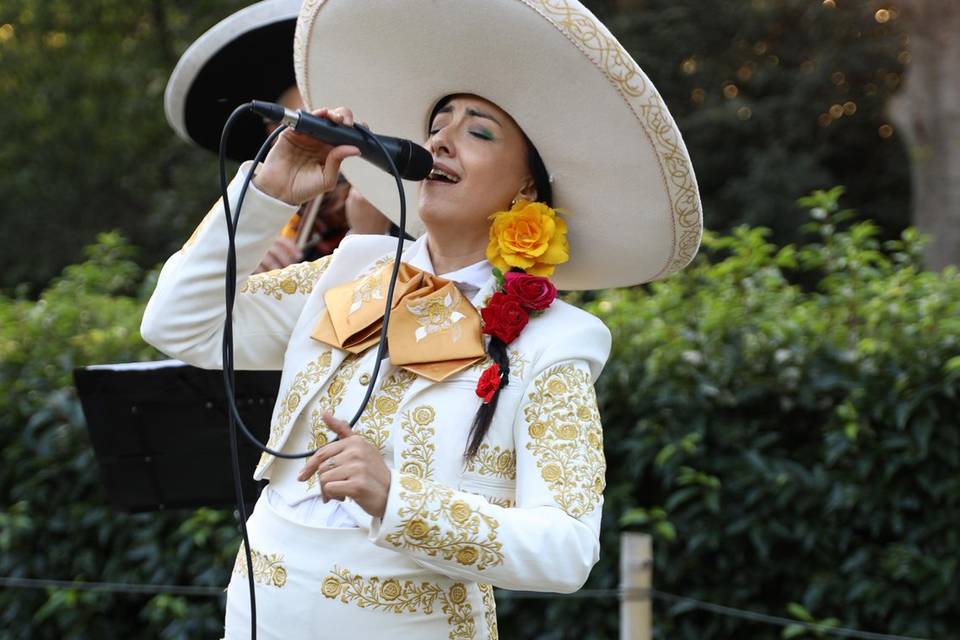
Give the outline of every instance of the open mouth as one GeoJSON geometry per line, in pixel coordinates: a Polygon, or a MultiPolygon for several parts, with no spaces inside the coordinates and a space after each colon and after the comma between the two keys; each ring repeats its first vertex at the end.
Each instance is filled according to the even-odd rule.
{"type": "Polygon", "coordinates": [[[455,184],[459,182],[460,178],[439,168],[434,167],[431,171],[426,180],[433,182],[438,182],[450,184],[455,184]]]}

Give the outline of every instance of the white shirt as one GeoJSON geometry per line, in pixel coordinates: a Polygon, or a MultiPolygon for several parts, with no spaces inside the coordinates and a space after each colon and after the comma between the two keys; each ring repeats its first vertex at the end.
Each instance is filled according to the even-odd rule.
{"type": "MultiPolygon", "coordinates": [[[[314,495],[292,500],[269,486],[264,490],[270,506],[288,520],[308,526],[342,528],[358,527],[356,519],[345,509],[340,501],[334,500],[324,503],[321,497],[314,495]]],[[[493,268],[486,259],[446,274],[436,274],[430,256],[426,235],[423,235],[408,249],[405,262],[421,270],[454,282],[463,295],[469,299],[474,299],[483,287],[489,283],[493,268]]],[[[339,418],[349,419],[356,411],[365,391],[365,386],[355,379],[350,382],[342,404],[337,412],[339,418]]],[[[372,371],[377,349],[369,349],[362,357],[359,369],[372,371]]],[[[379,376],[380,380],[386,379],[392,368],[388,357],[382,361],[379,376]]],[[[306,425],[300,424],[299,429],[305,429],[306,425]]],[[[391,455],[386,455],[387,460],[393,459],[391,455]]]]}

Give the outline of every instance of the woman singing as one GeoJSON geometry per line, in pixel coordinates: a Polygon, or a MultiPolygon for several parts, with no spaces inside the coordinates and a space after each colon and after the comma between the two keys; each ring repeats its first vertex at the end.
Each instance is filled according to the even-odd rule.
{"type": "MultiPolygon", "coordinates": [[[[306,462],[263,455],[253,477],[270,479],[248,522],[260,638],[304,639],[321,637],[455,639],[497,637],[493,588],[556,592],[577,591],[598,559],[605,467],[601,426],[593,387],[610,351],[610,333],[597,318],[556,298],[556,289],[593,289],[631,285],[664,277],[688,264],[697,250],[701,229],[700,203],[689,158],[675,124],[649,80],[598,20],[575,0],[306,0],[300,13],[294,50],[299,88],[314,114],[350,127],[355,117],[348,105],[375,131],[423,141],[435,160],[429,179],[407,189],[415,241],[406,246],[392,304],[387,355],[377,378],[372,379],[396,239],[379,236],[348,236],[331,257],[250,277],[275,235],[299,205],[333,188],[339,170],[378,209],[396,217],[396,190],[392,178],[358,159],[356,147],[331,147],[286,130],[258,169],[242,211],[236,236],[238,287],[234,316],[235,364],[240,369],[283,369],[269,446],[292,454],[320,447],[306,462]],[[347,425],[371,383],[375,391],[353,430],[347,425]]],[[[222,207],[217,204],[182,250],[167,261],[143,320],[142,335],[161,350],[200,367],[220,368],[227,238],[222,207]]],[[[226,638],[249,638],[250,613],[246,562],[241,548],[227,595],[226,638]]],[[[235,203],[242,181],[235,178],[228,191],[235,203]]]]}

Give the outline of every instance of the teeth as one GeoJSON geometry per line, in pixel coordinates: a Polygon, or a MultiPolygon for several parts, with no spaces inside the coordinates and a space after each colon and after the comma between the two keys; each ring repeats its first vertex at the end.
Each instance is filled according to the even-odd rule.
{"type": "Polygon", "coordinates": [[[439,169],[435,168],[430,172],[429,179],[445,179],[453,183],[459,182],[459,179],[439,169]]]}

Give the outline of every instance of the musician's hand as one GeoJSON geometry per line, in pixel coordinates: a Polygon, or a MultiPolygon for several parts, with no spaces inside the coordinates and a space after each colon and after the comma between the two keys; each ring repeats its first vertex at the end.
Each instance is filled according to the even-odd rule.
{"type": "Polygon", "coordinates": [[[294,263],[299,262],[302,258],[302,252],[294,241],[283,236],[277,236],[273,244],[261,261],[254,273],[259,273],[282,268],[294,263]]]}
{"type": "Polygon", "coordinates": [[[390,486],[391,476],[379,450],[362,437],[355,435],[347,422],[333,418],[332,414],[324,413],[323,419],[327,426],[338,436],[338,440],[321,448],[309,459],[298,476],[299,481],[305,481],[314,474],[319,472],[320,485],[325,500],[351,498],[359,504],[366,512],[375,517],[383,517],[390,486]]]}
{"type": "MultiPolygon", "coordinates": [[[[288,204],[299,205],[333,189],[337,183],[337,178],[342,161],[348,157],[360,155],[360,151],[356,146],[344,145],[335,147],[304,134],[287,129],[279,137],[252,181],[263,192],[288,204]]],[[[352,111],[344,106],[334,109],[320,108],[311,113],[344,126],[354,126],[354,117],[352,111]]]]}

